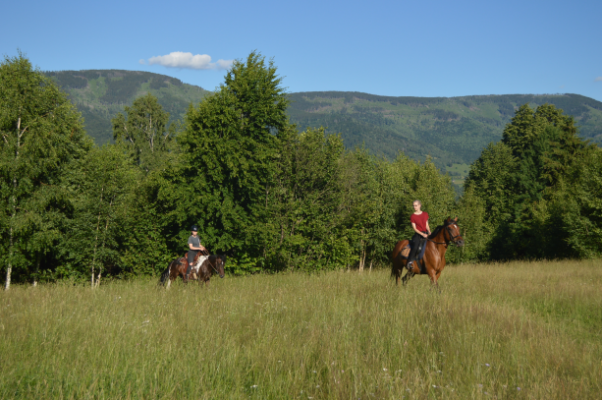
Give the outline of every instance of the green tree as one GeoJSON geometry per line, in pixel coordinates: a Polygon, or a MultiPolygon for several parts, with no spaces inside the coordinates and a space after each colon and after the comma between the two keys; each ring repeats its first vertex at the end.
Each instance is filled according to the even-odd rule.
{"type": "Polygon", "coordinates": [[[574,181],[579,174],[576,165],[592,151],[593,147],[579,138],[573,118],[564,114],[562,110],[550,104],[545,104],[534,110],[526,104],[519,108],[511,122],[505,128],[502,141],[494,145],[489,145],[471,167],[466,187],[483,201],[486,212],[485,222],[494,230],[489,245],[490,255],[495,258],[550,257],[565,257],[575,255],[568,244],[569,234],[563,221],[563,204],[568,205],[572,202],[570,193],[565,190],[569,181],[574,181]]]}
{"type": "Polygon", "coordinates": [[[271,188],[268,200],[268,217],[265,231],[266,251],[266,261],[271,269],[294,268],[309,271],[316,271],[335,268],[349,263],[352,256],[344,219],[347,212],[342,208],[343,196],[343,182],[341,178],[341,159],[345,149],[339,135],[326,135],[324,129],[309,129],[299,134],[290,135],[282,147],[277,164],[275,184],[271,188]]]}
{"type": "Polygon", "coordinates": [[[9,238],[2,246],[3,251],[2,258],[7,267],[5,288],[9,289],[13,267],[24,268],[60,238],[59,224],[63,214],[69,210],[69,202],[60,186],[62,173],[69,162],[83,156],[92,144],[83,131],[80,114],[51,80],[32,68],[31,63],[22,54],[13,58],[5,57],[0,66],[0,207],[3,222],[1,226],[9,238]]]}
{"type": "Polygon", "coordinates": [[[187,224],[200,223],[201,236],[213,251],[227,251],[236,256],[229,266],[236,266],[236,262],[244,262],[247,268],[255,268],[265,253],[265,240],[262,232],[267,220],[267,200],[274,184],[275,160],[279,155],[280,140],[290,129],[286,112],[288,100],[272,61],[266,64],[265,58],[254,52],[244,62],[236,61],[226,76],[225,82],[216,93],[205,98],[198,107],[189,109],[186,118],[186,128],[180,139],[186,163],[187,189],[183,195],[181,207],[190,211],[187,224]]]}
{"type": "Polygon", "coordinates": [[[122,245],[129,235],[137,234],[127,228],[128,206],[135,188],[134,183],[139,180],[140,172],[125,155],[120,146],[106,145],[101,148],[94,148],[86,157],[75,164],[65,179],[72,190],[71,195],[74,199],[75,210],[73,218],[69,222],[69,232],[63,245],[63,252],[67,254],[65,258],[69,262],[58,273],[64,276],[83,276],[89,266],[91,287],[97,286],[107,266],[122,267],[122,256],[131,250],[122,245]]]}
{"type": "Polygon", "coordinates": [[[575,167],[576,171],[572,176],[573,180],[560,191],[562,199],[563,222],[566,230],[569,234],[568,243],[579,257],[599,257],[602,253],[602,150],[596,149],[578,162],[575,167]]]}
{"type": "Polygon", "coordinates": [[[471,190],[473,194],[480,198],[484,203],[486,219],[490,224],[497,225],[508,217],[509,207],[511,199],[511,194],[514,188],[514,182],[517,160],[512,154],[512,149],[501,141],[495,144],[491,143],[483,150],[480,157],[471,165],[468,177],[465,183],[465,191],[471,190]]]}
{"type": "Polygon", "coordinates": [[[169,113],[164,111],[162,106],[158,102],[156,97],[149,93],[136,99],[131,106],[125,106],[125,113],[120,113],[112,119],[113,135],[116,143],[124,145],[138,165],[147,172],[162,162],[164,155],[169,149],[176,132],[177,124],[168,125],[169,119],[169,113]]]}

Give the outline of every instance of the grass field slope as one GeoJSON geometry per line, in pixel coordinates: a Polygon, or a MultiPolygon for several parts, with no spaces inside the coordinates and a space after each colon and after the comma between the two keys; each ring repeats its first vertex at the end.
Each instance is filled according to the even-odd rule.
{"type": "MultiPolygon", "coordinates": [[[[329,133],[341,133],[347,149],[363,145],[374,153],[394,159],[400,150],[415,160],[423,160],[430,154],[438,166],[450,172],[455,179],[461,182],[468,165],[474,161],[488,143],[500,139],[503,129],[520,105],[530,103],[533,107],[546,103],[553,104],[575,117],[580,127],[580,136],[602,145],[602,102],[576,94],[548,95],[503,95],[425,98],[427,97],[387,97],[355,92],[303,92],[290,94],[291,105],[289,109],[290,120],[302,130],[308,127],[327,127],[329,133]]],[[[208,92],[200,87],[183,83],[178,79],[147,72],[115,70],[54,71],[47,73],[67,92],[83,115],[88,133],[100,144],[112,140],[110,120],[137,97],[149,92],[155,95],[163,107],[177,120],[182,117],[190,103],[199,103],[208,92]]]]}
{"type": "Polygon", "coordinates": [[[156,281],[111,282],[95,290],[63,284],[33,288],[19,287],[0,293],[0,399],[56,398],[125,399],[543,399],[599,399],[602,388],[602,267],[601,261],[578,262],[544,262],[449,266],[441,277],[442,294],[430,291],[427,277],[414,277],[406,289],[395,287],[387,271],[337,272],[315,275],[299,274],[260,275],[216,280],[210,288],[177,284],[167,291],[156,287],[156,281]]]}

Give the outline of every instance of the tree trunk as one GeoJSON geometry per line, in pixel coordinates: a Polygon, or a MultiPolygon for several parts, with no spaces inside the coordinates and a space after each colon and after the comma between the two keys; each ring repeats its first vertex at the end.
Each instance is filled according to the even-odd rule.
{"type": "Polygon", "coordinates": [[[93,257],[91,268],[91,288],[94,288],[95,283],[95,279],[94,275],[95,271],[94,264],[95,266],[97,247],[98,237],[98,233],[100,225],[101,211],[102,202],[104,191],[104,185],[101,189],[101,193],[99,207],[99,212],[98,216],[96,232],[93,257]]]}
{"type": "Polygon", "coordinates": [[[36,263],[36,268],[34,273],[33,286],[34,287],[36,287],[38,284],[38,276],[40,268],[41,260],[41,255],[42,254],[38,253],[36,263]]]}
{"type": "MultiPolygon", "coordinates": [[[[17,179],[15,174],[13,181],[12,208],[10,225],[9,234],[10,238],[9,243],[9,256],[7,269],[6,274],[5,290],[9,290],[11,281],[12,267],[12,262],[14,254],[14,220],[16,216],[16,203],[17,179]]],[[[21,136],[24,132],[20,132],[21,119],[19,116],[17,123],[17,142],[15,152],[15,168],[18,164],[20,141],[21,136]]]]}
{"type": "MultiPolygon", "coordinates": [[[[360,239],[361,247],[360,257],[359,264],[359,272],[363,272],[365,264],[366,253],[365,248],[365,243],[363,239],[361,241],[360,239]]],[[[361,232],[361,233],[363,237],[364,231],[364,229],[363,228],[361,232]]]]}
{"type": "MultiPolygon", "coordinates": [[[[103,241],[101,249],[104,250],[106,239],[110,218],[110,212],[115,196],[112,197],[109,207],[109,210],[107,214],[107,218],[103,237],[103,241]]],[[[102,263],[99,267],[99,273],[95,285],[97,288],[100,284],[100,282],[102,271],[102,263]]]]}

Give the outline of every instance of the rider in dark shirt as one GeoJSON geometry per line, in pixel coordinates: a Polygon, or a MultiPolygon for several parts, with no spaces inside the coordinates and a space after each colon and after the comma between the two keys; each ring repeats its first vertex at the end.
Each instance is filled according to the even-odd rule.
{"type": "Polygon", "coordinates": [[[188,276],[194,260],[196,256],[199,251],[207,252],[206,248],[200,244],[200,239],[198,236],[198,228],[195,224],[191,229],[191,235],[188,240],[188,245],[190,250],[188,252],[188,266],[186,274],[188,276]]]}

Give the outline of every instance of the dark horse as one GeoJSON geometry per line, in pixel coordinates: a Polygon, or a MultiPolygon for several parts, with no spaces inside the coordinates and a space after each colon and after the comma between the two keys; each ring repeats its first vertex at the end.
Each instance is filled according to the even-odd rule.
{"type": "Polygon", "coordinates": [[[193,263],[190,273],[186,277],[186,272],[188,267],[187,254],[183,257],[177,258],[173,260],[161,275],[159,284],[164,285],[167,283],[167,289],[171,284],[180,274],[184,283],[188,283],[188,280],[198,280],[199,284],[205,283],[207,286],[212,275],[216,273],[223,279],[225,275],[224,268],[226,257],[225,255],[205,255],[198,251],[193,263]]]}
{"type": "MultiPolygon", "coordinates": [[[[413,262],[412,269],[406,273],[402,280],[404,285],[407,284],[407,281],[416,274],[428,274],[433,286],[438,288],[438,280],[440,275],[446,264],[445,255],[447,249],[450,242],[458,246],[464,246],[464,240],[462,238],[457,224],[458,218],[453,219],[447,218],[442,225],[437,227],[428,238],[425,245],[426,247],[422,263],[417,260],[413,262]]],[[[409,245],[409,240],[402,240],[397,243],[392,253],[392,276],[395,276],[397,285],[399,285],[402,272],[406,267],[408,261],[407,256],[409,245]]]]}

